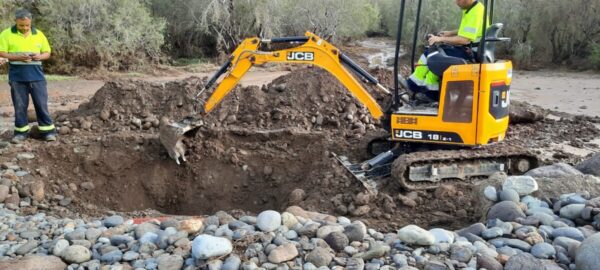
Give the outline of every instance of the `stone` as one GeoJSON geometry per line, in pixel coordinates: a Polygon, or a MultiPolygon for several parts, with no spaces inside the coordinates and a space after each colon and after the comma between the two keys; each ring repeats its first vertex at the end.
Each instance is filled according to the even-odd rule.
{"type": "Polygon", "coordinates": [[[126,245],[130,242],[134,242],[134,238],[128,235],[113,235],[110,239],[111,244],[115,246],[126,245]]]}
{"type": "Polygon", "coordinates": [[[561,228],[557,228],[553,230],[553,238],[563,237],[567,237],[579,241],[583,241],[585,237],[583,233],[579,230],[575,228],[571,227],[563,227],[561,228]]]}
{"type": "Polygon", "coordinates": [[[501,228],[497,227],[493,227],[493,228],[486,229],[486,230],[482,232],[482,237],[485,239],[491,239],[499,237],[503,235],[504,234],[504,230],[501,228]]]}
{"type": "Polygon", "coordinates": [[[156,233],[160,230],[160,226],[154,223],[150,222],[146,222],[137,226],[134,231],[135,233],[135,237],[139,239],[140,238],[145,234],[149,232],[156,233]]]}
{"type": "Polygon", "coordinates": [[[410,244],[414,244],[426,246],[433,245],[435,242],[435,238],[430,232],[423,229],[415,225],[409,225],[402,228],[398,231],[398,238],[405,243],[410,244]]]}
{"type": "Polygon", "coordinates": [[[542,259],[549,259],[554,258],[555,254],[556,256],[556,251],[552,245],[544,242],[545,243],[539,243],[535,245],[531,248],[530,253],[537,258],[542,259]]]}
{"type": "Polygon", "coordinates": [[[536,259],[533,255],[524,252],[511,257],[510,257],[508,261],[505,266],[504,270],[539,270],[540,260],[536,259]]]}
{"type": "Polygon", "coordinates": [[[523,196],[528,195],[538,190],[538,184],[533,177],[526,175],[521,176],[510,176],[504,181],[503,186],[503,190],[511,189],[517,192],[519,196],[523,196]]]}
{"type": "Polygon", "coordinates": [[[581,172],[585,174],[589,174],[593,175],[598,176],[600,177],[600,153],[597,153],[588,159],[581,162],[581,163],[577,164],[575,168],[581,172]]]}
{"type": "Polygon", "coordinates": [[[106,218],[104,221],[103,223],[105,227],[109,228],[118,226],[124,223],[124,218],[118,215],[114,215],[106,218]]]}
{"type": "Polygon", "coordinates": [[[178,270],[182,269],[184,263],[184,259],[181,256],[177,255],[164,255],[159,257],[157,261],[158,265],[158,270],[178,270]]]}
{"type": "Polygon", "coordinates": [[[68,241],[63,239],[59,239],[55,244],[52,250],[52,254],[55,256],[61,257],[65,250],[69,247],[69,243],[68,241]]]}
{"type": "Polygon", "coordinates": [[[452,245],[451,248],[451,254],[450,258],[457,261],[461,262],[466,263],[470,261],[473,255],[473,253],[472,249],[466,246],[458,245],[452,245]]]}
{"type": "Polygon", "coordinates": [[[241,261],[241,259],[236,255],[230,255],[225,261],[221,267],[221,270],[236,270],[240,269],[241,261]]]}
{"type": "Polygon", "coordinates": [[[516,191],[511,188],[504,188],[501,192],[500,190],[499,197],[500,201],[511,201],[517,203],[521,200],[520,199],[519,195],[516,191]]]}
{"type": "Polygon", "coordinates": [[[348,238],[350,242],[359,241],[363,241],[367,232],[367,229],[363,222],[353,222],[352,224],[345,227],[344,229],[344,233],[348,238]]]}
{"type": "Polygon", "coordinates": [[[18,255],[24,255],[28,253],[37,247],[39,243],[35,240],[30,240],[20,246],[19,247],[15,252],[18,255]]]}
{"type": "Polygon", "coordinates": [[[99,238],[102,233],[102,232],[100,229],[96,228],[90,228],[86,230],[85,234],[85,238],[90,241],[93,242],[94,242],[99,238]]]}
{"type": "Polygon", "coordinates": [[[506,222],[509,221],[515,221],[518,217],[524,218],[526,217],[522,210],[515,202],[509,201],[502,201],[492,206],[488,211],[487,215],[487,219],[499,219],[506,222]]]}
{"type": "Polygon", "coordinates": [[[31,198],[35,201],[39,202],[43,201],[45,194],[45,185],[43,181],[42,180],[38,180],[30,184],[29,189],[31,194],[31,198]]]}
{"type": "Polygon", "coordinates": [[[18,259],[10,260],[6,260],[0,261],[0,269],[5,269],[34,270],[42,270],[40,269],[49,270],[62,270],[67,269],[67,265],[59,258],[55,256],[50,256],[30,255],[18,259]]]}
{"type": "Polygon", "coordinates": [[[560,217],[569,219],[574,220],[578,218],[581,218],[581,214],[584,208],[585,208],[585,204],[572,204],[565,206],[560,209],[560,217]]]}
{"type": "Polygon", "coordinates": [[[435,229],[430,229],[429,231],[434,237],[434,243],[437,244],[442,243],[446,243],[450,244],[454,243],[454,233],[446,230],[438,228],[433,228],[435,229]]]}
{"type": "Polygon", "coordinates": [[[317,231],[317,238],[325,239],[330,233],[337,232],[342,232],[344,231],[344,227],[340,225],[324,225],[326,226],[321,226],[317,231]]]}
{"type": "Polygon", "coordinates": [[[109,264],[113,264],[120,261],[122,259],[123,255],[122,251],[118,249],[111,251],[104,254],[100,257],[100,261],[109,264]]]}
{"type": "Polygon", "coordinates": [[[471,234],[477,236],[481,236],[482,233],[485,229],[486,231],[486,226],[484,224],[480,223],[476,223],[469,226],[458,231],[457,232],[458,235],[461,236],[465,237],[467,234],[471,234]]]}
{"type": "Polygon", "coordinates": [[[306,196],[305,193],[305,191],[301,189],[296,189],[292,191],[289,196],[289,204],[292,205],[297,205],[303,201],[306,196]]]}
{"type": "Polygon", "coordinates": [[[290,213],[297,217],[298,218],[299,217],[316,221],[322,221],[335,222],[337,221],[336,217],[330,215],[309,211],[307,211],[297,206],[289,206],[285,211],[290,213]]]}
{"type": "Polygon", "coordinates": [[[496,202],[498,199],[498,194],[496,188],[492,186],[487,186],[484,190],[484,197],[492,202],[496,202]]]}
{"type": "Polygon", "coordinates": [[[365,266],[364,260],[361,258],[348,258],[347,262],[346,260],[346,265],[345,269],[348,270],[363,270],[365,266]]]}
{"type": "Polygon", "coordinates": [[[559,246],[565,249],[567,249],[571,246],[577,246],[581,244],[581,242],[567,237],[558,237],[554,239],[553,243],[555,246],[559,246]]]}
{"type": "Polygon", "coordinates": [[[340,252],[341,251],[349,244],[349,240],[347,236],[342,232],[336,232],[333,232],[326,236],[324,240],[325,240],[330,247],[336,251],[340,252]]]}
{"type": "Polygon", "coordinates": [[[297,257],[299,253],[295,245],[291,243],[286,243],[283,245],[279,246],[270,252],[268,256],[268,261],[272,263],[278,264],[284,262],[289,261],[297,257]]]}
{"type": "Polygon", "coordinates": [[[140,255],[139,253],[132,251],[126,251],[122,258],[124,262],[125,261],[133,261],[138,259],[140,255]]]}
{"type": "Polygon", "coordinates": [[[311,263],[318,267],[323,267],[329,265],[333,259],[333,257],[329,252],[327,249],[321,247],[317,247],[309,253],[306,257],[306,261],[311,263]]]}
{"type": "Polygon", "coordinates": [[[553,178],[566,177],[578,175],[582,175],[582,173],[576,169],[569,165],[564,163],[556,163],[556,164],[540,167],[534,169],[527,172],[525,175],[530,176],[536,178],[553,178]]]}
{"type": "Polygon", "coordinates": [[[66,248],[61,257],[68,263],[74,263],[81,264],[81,263],[89,261],[91,259],[92,255],[89,249],[82,246],[77,245],[73,245],[66,248]]]}
{"type": "Polygon", "coordinates": [[[280,213],[275,211],[269,210],[260,213],[257,217],[257,224],[256,224],[259,229],[264,232],[270,232],[274,231],[281,226],[281,217],[280,213]]]}
{"type": "Polygon", "coordinates": [[[20,153],[18,154],[17,155],[17,160],[21,161],[22,160],[30,160],[35,158],[35,155],[31,153],[20,153]]]}
{"type": "Polygon", "coordinates": [[[3,203],[9,195],[10,188],[8,186],[4,185],[0,185],[0,203],[3,203]]]}
{"type": "Polygon", "coordinates": [[[84,190],[89,191],[95,189],[95,186],[93,182],[89,181],[88,182],[84,182],[80,184],[80,187],[84,190]]]}
{"type": "Polygon", "coordinates": [[[215,237],[210,235],[202,234],[194,239],[192,243],[192,256],[197,259],[208,259],[213,257],[217,257],[227,255],[231,253],[233,249],[231,242],[227,238],[215,237]]]}
{"type": "Polygon", "coordinates": [[[181,221],[179,225],[179,230],[185,231],[186,232],[191,235],[198,233],[202,228],[203,224],[203,220],[201,219],[196,218],[194,219],[189,219],[181,221]]]}
{"type": "Polygon", "coordinates": [[[391,250],[390,246],[383,244],[379,243],[375,243],[374,245],[370,247],[368,251],[364,253],[360,256],[363,260],[368,261],[375,258],[379,258],[382,257],[391,250]]]}
{"type": "Polygon", "coordinates": [[[295,225],[299,223],[297,218],[292,214],[287,212],[285,212],[281,214],[282,224],[288,228],[288,229],[292,229],[295,225]]]}
{"type": "Polygon", "coordinates": [[[600,249],[600,233],[597,233],[584,240],[576,251],[575,262],[577,266],[577,270],[588,270],[597,269],[600,264],[600,256],[598,256],[598,252],[600,249]]]}
{"type": "Polygon", "coordinates": [[[504,268],[500,262],[499,262],[493,257],[488,256],[480,254],[477,254],[476,258],[477,264],[477,269],[481,269],[482,268],[488,270],[503,270],[504,268]]]}

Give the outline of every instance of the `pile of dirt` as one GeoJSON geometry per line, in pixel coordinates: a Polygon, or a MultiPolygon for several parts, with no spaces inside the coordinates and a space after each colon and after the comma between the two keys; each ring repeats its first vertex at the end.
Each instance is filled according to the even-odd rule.
{"type": "MultiPolygon", "coordinates": [[[[236,87],[212,113],[203,117],[205,124],[198,132],[185,141],[189,151],[187,163],[179,167],[170,159],[158,140],[158,127],[161,117],[180,119],[194,112],[194,94],[204,86],[205,79],[193,78],[165,83],[128,80],[109,82],[86,104],[73,111],[61,113],[56,121],[63,134],[59,143],[36,150],[37,161],[23,161],[21,165],[32,171],[44,171],[40,176],[48,183],[50,193],[73,198],[71,207],[82,213],[95,214],[107,209],[129,211],[155,209],[168,214],[194,215],[211,214],[219,210],[239,210],[257,213],[266,209],[282,210],[291,205],[297,205],[307,210],[361,218],[373,226],[384,228],[397,228],[407,224],[456,228],[477,221],[482,214],[477,211],[482,199],[480,186],[467,185],[443,186],[432,192],[405,192],[401,190],[385,190],[377,196],[370,195],[335,159],[332,153],[347,155],[356,162],[368,158],[365,149],[369,139],[384,135],[378,124],[334,77],[316,68],[296,70],[262,87],[236,87]],[[85,182],[93,183],[93,189],[76,189],[85,182]]],[[[588,144],[599,135],[598,129],[584,119],[544,120],[511,126],[506,141],[489,147],[516,145],[551,152],[551,143],[564,142],[574,145],[588,144]],[[574,129],[579,136],[571,136],[574,129]]],[[[553,156],[557,160],[574,160],[573,156],[553,156]]],[[[393,76],[379,76],[390,86],[393,76]]],[[[375,93],[381,104],[389,101],[375,93]]]]}

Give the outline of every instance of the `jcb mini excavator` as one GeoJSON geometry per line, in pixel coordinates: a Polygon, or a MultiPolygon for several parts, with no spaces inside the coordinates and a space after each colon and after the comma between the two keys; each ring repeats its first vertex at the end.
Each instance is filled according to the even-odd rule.
{"type": "MultiPolygon", "coordinates": [[[[384,129],[390,133],[389,137],[372,141],[368,149],[384,149],[373,154],[374,158],[354,165],[345,156],[335,156],[370,192],[377,193],[380,180],[390,175],[399,182],[402,187],[408,190],[423,190],[435,188],[444,182],[459,181],[468,181],[500,172],[512,174],[521,174],[537,166],[537,158],[525,150],[496,145],[505,138],[509,122],[509,88],[512,77],[512,65],[510,61],[494,59],[494,43],[510,39],[496,37],[503,24],[493,24],[488,28],[484,25],[483,39],[474,49],[480,52],[476,62],[467,62],[460,58],[445,56],[443,50],[438,50],[445,58],[441,66],[429,66],[441,79],[439,102],[436,106],[415,106],[410,94],[399,89],[398,63],[405,5],[406,0],[402,0],[396,45],[396,55],[394,63],[395,81],[394,91],[390,91],[374,77],[360,67],[333,45],[309,32],[303,36],[266,39],[248,38],[241,43],[226,62],[208,82],[202,91],[209,91],[221,76],[226,74],[202,107],[204,114],[211,112],[228,94],[251,67],[269,63],[288,63],[307,64],[317,66],[331,73],[368,109],[373,118],[380,120],[384,129]],[[384,110],[355,77],[392,96],[393,101],[390,107],[384,110]],[[259,51],[264,44],[283,44],[299,45],[292,48],[273,51],[259,51]]],[[[163,125],[160,132],[160,139],[172,158],[185,160],[185,150],[181,141],[185,133],[195,128],[194,118],[182,122],[163,125]]],[[[412,49],[412,63],[414,63],[422,0],[419,0],[412,49]]],[[[484,22],[493,17],[493,0],[488,11],[488,0],[484,0],[486,9],[484,22]]]]}

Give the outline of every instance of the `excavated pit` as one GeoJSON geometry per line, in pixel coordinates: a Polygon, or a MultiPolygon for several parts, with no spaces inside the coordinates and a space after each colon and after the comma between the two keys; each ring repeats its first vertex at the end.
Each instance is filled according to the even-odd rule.
{"type": "MultiPolygon", "coordinates": [[[[193,112],[194,104],[190,97],[203,86],[203,80],[198,78],[162,83],[129,80],[109,82],[87,103],[73,111],[58,113],[57,121],[62,133],[60,142],[33,149],[37,157],[35,161],[23,161],[20,165],[34,172],[31,178],[42,178],[51,194],[59,194],[73,200],[71,207],[83,214],[102,214],[107,209],[143,214],[152,208],[169,215],[209,215],[221,210],[254,213],[269,209],[282,211],[295,204],[307,210],[362,219],[374,227],[392,229],[408,224],[416,224],[424,227],[439,226],[453,229],[478,221],[486,205],[481,190],[494,179],[475,185],[465,184],[447,185],[430,192],[405,192],[392,183],[377,196],[372,196],[332,157],[331,153],[344,154],[356,162],[368,158],[365,149],[369,139],[385,135],[368,113],[332,76],[321,70],[309,68],[290,73],[263,87],[237,87],[211,114],[204,116],[204,126],[184,141],[188,148],[188,162],[178,167],[158,141],[158,128],[161,116],[177,120],[193,112]]],[[[591,143],[600,133],[589,118],[528,121],[512,125],[504,144],[522,146],[547,154],[555,141],[575,146],[598,147],[591,143]],[[577,130],[580,136],[572,136],[568,130],[577,130]]],[[[563,161],[572,162],[579,158],[571,154],[551,152],[546,158],[547,162],[563,161]]],[[[381,104],[389,101],[375,94],[381,104]]],[[[384,82],[391,77],[380,74],[384,82]]],[[[52,200],[58,205],[59,197],[52,200]]]]}

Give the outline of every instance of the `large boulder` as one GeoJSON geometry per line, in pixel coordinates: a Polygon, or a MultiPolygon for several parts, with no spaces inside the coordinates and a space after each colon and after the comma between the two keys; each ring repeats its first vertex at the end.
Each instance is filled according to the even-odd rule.
{"type": "Polygon", "coordinates": [[[590,158],[578,164],[577,164],[575,168],[582,172],[582,173],[594,175],[600,177],[600,153],[596,153],[590,158]]]}
{"type": "Polygon", "coordinates": [[[540,167],[534,169],[527,172],[526,175],[536,178],[547,178],[564,177],[568,177],[578,175],[583,175],[580,171],[569,165],[564,163],[556,163],[556,164],[540,167]]]}
{"type": "Polygon", "coordinates": [[[600,256],[598,256],[598,250],[600,250],[600,233],[597,233],[584,240],[577,250],[575,258],[575,262],[578,270],[593,270],[597,269],[600,265],[600,256]]]}
{"type": "Polygon", "coordinates": [[[36,270],[40,269],[49,270],[60,270],[67,269],[67,265],[58,257],[54,256],[47,256],[31,255],[33,256],[28,256],[17,259],[16,260],[0,261],[0,269],[8,269],[31,270],[36,270]]]}

